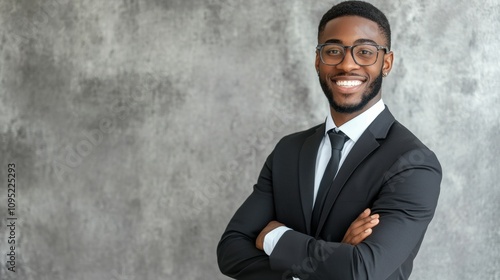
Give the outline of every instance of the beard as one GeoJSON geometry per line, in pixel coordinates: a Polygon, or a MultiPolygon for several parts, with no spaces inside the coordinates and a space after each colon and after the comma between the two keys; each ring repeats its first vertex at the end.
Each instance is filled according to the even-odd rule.
{"type": "Polygon", "coordinates": [[[382,84],[382,70],[378,77],[371,83],[367,89],[362,95],[360,103],[349,105],[342,105],[337,103],[334,99],[331,90],[325,80],[319,77],[320,84],[323,91],[325,95],[328,100],[330,105],[336,112],[343,113],[352,113],[357,112],[363,109],[371,100],[377,96],[381,88],[382,84]]]}

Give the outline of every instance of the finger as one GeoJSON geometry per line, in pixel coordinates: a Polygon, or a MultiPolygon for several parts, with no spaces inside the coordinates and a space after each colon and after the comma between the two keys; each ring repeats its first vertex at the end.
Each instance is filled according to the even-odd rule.
{"type": "Polygon", "coordinates": [[[362,217],[358,217],[351,225],[349,229],[350,230],[354,230],[358,229],[359,230],[355,231],[359,233],[360,231],[358,228],[366,226],[364,225],[374,220],[379,218],[379,214],[375,214],[370,216],[361,218],[362,217]]]}
{"type": "Polygon", "coordinates": [[[364,224],[363,227],[358,228],[347,233],[344,237],[343,242],[346,243],[353,245],[356,245],[360,243],[366,238],[373,232],[372,228],[376,226],[379,222],[378,218],[373,220],[372,220],[368,223],[364,224]]]}
{"type": "Polygon", "coordinates": [[[368,208],[366,208],[358,217],[357,219],[362,218],[368,217],[370,214],[371,210],[368,208]]]}
{"type": "Polygon", "coordinates": [[[379,220],[378,216],[373,215],[363,220],[362,223],[358,224],[359,225],[353,226],[350,230],[350,234],[354,236],[360,234],[366,230],[374,227],[378,224],[380,220],[379,220]]]}
{"type": "Polygon", "coordinates": [[[367,208],[355,219],[351,225],[358,226],[361,224],[366,222],[374,218],[378,218],[378,215],[379,214],[375,214],[376,216],[374,217],[370,216],[371,212],[372,211],[368,208],[367,208]]]}
{"type": "Polygon", "coordinates": [[[350,239],[349,244],[353,245],[357,245],[364,241],[373,231],[371,228],[368,228],[368,229],[359,234],[355,236],[350,239]]]}
{"type": "Polygon", "coordinates": [[[359,234],[367,229],[375,227],[380,221],[378,217],[378,216],[373,215],[369,217],[364,219],[360,224],[355,227],[352,228],[352,233],[355,235],[359,234]]]}
{"type": "Polygon", "coordinates": [[[342,243],[356,244],[361,242],[365,238],[371,234],[371,229],[378,224],[378,220],[379,216],[378,214],[374,214],[370,216],[371,212],[371,208],[367,208],[357,217],[355,221],[353,221],[344,236],[342,243]]]}
{"type": "Polygon", "coordinates": [[[364,224],[368,223],[373,219],[367,215],[370,213],[370,209],[365,209],[358,217],[355,221],[353,221],[346,232],[344,236],[344,240],[350,240],[353,236],[358,234],[364,230],[367,228],[363,228],[364,224]]]}

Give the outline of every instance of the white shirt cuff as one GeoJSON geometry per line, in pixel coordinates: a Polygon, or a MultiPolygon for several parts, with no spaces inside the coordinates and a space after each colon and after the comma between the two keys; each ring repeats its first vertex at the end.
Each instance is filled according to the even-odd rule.
{"type": "Polygon", "coordinates": [[[279,240],[286,231],[290,230],[292,229],[285,226],[281,226],[279,227],[278,227],[266,234],[264,238],[264,243],[263,245],[264,251],[268,256],[271,255],[271,254],[279,240]]]}

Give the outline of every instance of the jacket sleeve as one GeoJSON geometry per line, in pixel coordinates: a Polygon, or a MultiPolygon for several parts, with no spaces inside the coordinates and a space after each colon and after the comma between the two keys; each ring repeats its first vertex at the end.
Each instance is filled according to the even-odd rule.
{"type": "Polygon", "coordinates": [[[283,272],[279,269],[271,270],[269,262],[269,257],[262,251],[257,249],[255,245],[255,241],[259,233],[270,221],[275,219],[275,214],[272,187],[272,165],[273,153],[271,153],[264,164],[257,183],[254,188],[251,194],[237,211],[230,221],[218,244],[217,250],[218,264],[222,273],[230,277],[237,279],[256,279],[267,280],[282,279],[283,272]]]}
{"type": "Polygon", "coordinates": [[[356,280],[371,279],[382,280],[386,279],[398,269],[406,259],[417,252],[426,230],[434,214],[439,194],[441,178],[441,168],[437,159],[432,152],[425,148],[407,152],[398,159],[384,175],[383,185],[373,204],[372,212],[380,214],[380,222],[369,237],[357,246],[333,242],[325,242],[295,231],[289,231],[284,234],[274,249],[270,257],[270,264],[272,269],[304,279],[328,279],[335,280],[358,279],[356,280]]]}

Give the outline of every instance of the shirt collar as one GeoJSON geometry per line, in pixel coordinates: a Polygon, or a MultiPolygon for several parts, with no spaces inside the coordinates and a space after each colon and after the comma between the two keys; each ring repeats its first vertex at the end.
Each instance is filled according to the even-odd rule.
{"type": "Polygon", "coordinates": [[[339,127],[336,126],[331,115],[332,114],[328,114],[325,125],[325,136],[330,129],[340,130],[348,136],[350,140],[356,142],[362,134],[381,112],[385,109],[385,105],[382,99],[381,99],[371,107],[364,112],[347,122],[339,127]]]}

